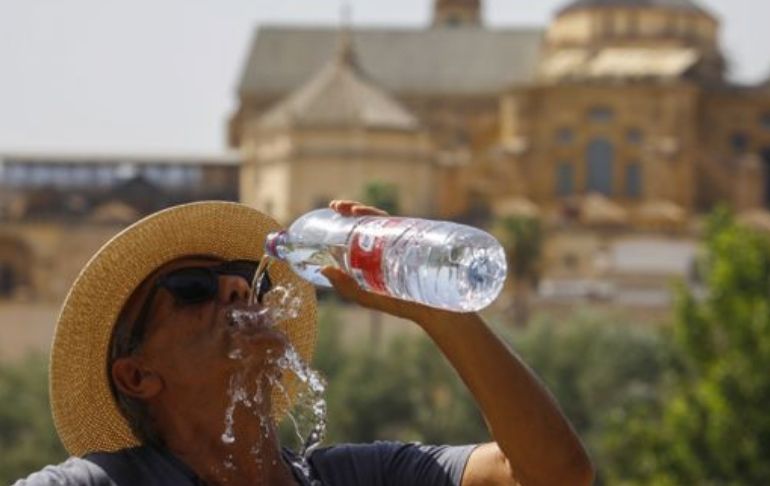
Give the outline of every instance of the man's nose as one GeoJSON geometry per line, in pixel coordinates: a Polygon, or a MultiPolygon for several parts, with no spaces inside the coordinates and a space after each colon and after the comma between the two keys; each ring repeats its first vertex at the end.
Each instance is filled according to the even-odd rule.
{"type": "Polygon", "coordinates": [[[246,302],[250,294],[250,283],[246,281],[243,277],[227,275],[219,276],[219,293],[218,298],[221,303],[230,304],[238,302],[246,302]]]}

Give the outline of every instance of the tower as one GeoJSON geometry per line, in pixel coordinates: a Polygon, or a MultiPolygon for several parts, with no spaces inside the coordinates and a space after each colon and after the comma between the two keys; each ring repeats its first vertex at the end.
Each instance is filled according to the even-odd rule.
{"type": "Polygon", "coordinates": [[[482,7],[481,0],[435,0],[433,26],[450,27],[479,26],[482,24],[481,13],[482,7]]]}

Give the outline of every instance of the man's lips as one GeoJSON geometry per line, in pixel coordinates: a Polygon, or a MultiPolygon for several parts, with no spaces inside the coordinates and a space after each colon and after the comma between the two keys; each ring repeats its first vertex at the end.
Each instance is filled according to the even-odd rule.
{"type": "Polygon", "coordinates": [[[257,306],[234,306],[227,310],[225,314],[225,319],[227,324],[233,331],[250,335],[263,331],[271,330],[275,328],[276,322],[268,308],[257,306]]]}

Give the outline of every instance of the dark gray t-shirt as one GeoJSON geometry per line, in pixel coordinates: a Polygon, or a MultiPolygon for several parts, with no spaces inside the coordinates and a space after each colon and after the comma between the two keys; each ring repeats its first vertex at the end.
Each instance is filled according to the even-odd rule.
{"type": "MultiPolygon", "coordinates": [[[[288,450],[284,450],[284,459],[291,467],[299,484],[306,486],[351,486],[422,485],[453,486],[460,485],[467,460],[475,446],[450,447],[446,446],[429,446],[391,442],[377,442],[372,444],[352,445],[340,445],[316,450],[308,460],[309,470],[303,467],[300,458],[288,450]]],[[[156,486],[198,486],[203,484],[185,464],[168,452],[150,447],[138,447],[113,453],[90,454],[84,458],[71,458],[59,466],[49,466],[25,479],[20,480],[13,486],[127,486],[131,485],[156,486]]]]}

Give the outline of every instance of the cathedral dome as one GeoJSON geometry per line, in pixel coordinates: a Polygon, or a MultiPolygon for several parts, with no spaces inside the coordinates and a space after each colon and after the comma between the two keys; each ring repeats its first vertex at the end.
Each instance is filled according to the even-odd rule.
{"type": "Polygon", "coordinates": [[[544,55],[541,61],[541,76],[549,79],[566,77],[673,78],[692,76],[711,82],[722,82],[726,65],[718,42],[719,20],[699,4],[697,0],[573,0],[558,12],[547,32],[544,55]]]}
{"type": "Polygon", "coordinates": [[[579,46],[595,48],[611,45],[655,47],[672,46],[716,50],[719,24],[717,18],[693,0],[574,0],[559,11],[547,34],[549,45],[579,46]]]}
{"type": "Polygon", "coordinates": [[[560,12],[561,14],[576,10],[588,8],[611,7],[658,8],[703,13],[706,11],[693,0],[576,0],[563,8],[560,12]]]}

